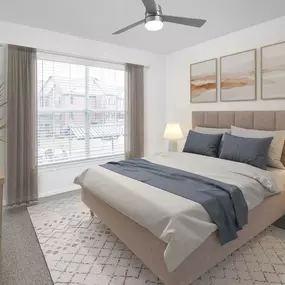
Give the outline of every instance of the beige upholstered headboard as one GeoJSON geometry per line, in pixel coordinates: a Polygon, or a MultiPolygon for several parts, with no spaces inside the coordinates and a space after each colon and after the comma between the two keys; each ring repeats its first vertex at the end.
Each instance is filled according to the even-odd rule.
{"type": "MultiPolygon", "coordinates": [[[[193,129],[197,126],[205,127],[230,128],[232,125],[244,128],[252,129],[265,130],[285,130],[285,111],[193,111],[192,114],[192,127],[193,129]]],[[[285,145],[283,149],[282,162],[285,166],[285,145]]]]}

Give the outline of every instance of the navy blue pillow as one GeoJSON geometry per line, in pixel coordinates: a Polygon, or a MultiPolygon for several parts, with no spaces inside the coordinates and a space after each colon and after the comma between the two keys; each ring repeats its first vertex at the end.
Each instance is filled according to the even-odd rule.
{"type": "Polygon", "coordinates": [[[206,134],[195,132],[190,130],[188,134],[187,139],[184,146],[183,152],[193,153],[207,156],[218,157],[220,143],[223,136],[223,134],[206,134]]]}
{"type": "Polygon", "coordinates": [[[268,158],[268,153],[270,145],[274,137],[264,138],[251,138],[239,137],[231,135],[226,133],[224,137],[223,142],[222,148],[220,154],[220,158],[248,164],[262,169],[266,169],[267,162],[268,158]]]}

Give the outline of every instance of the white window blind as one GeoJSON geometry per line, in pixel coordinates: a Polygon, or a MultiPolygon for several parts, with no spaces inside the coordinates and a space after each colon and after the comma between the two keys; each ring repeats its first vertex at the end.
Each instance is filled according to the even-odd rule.
{"type": "Polygon", "coordinates": [[[87,65],[85,59],[84,64],[51,60],[51,54],[47,60],[38,55],[37,64],[38,123],[37,139],[38,137],[38,164],[41,165],[92,158],[122,154],[124,151],[124,71],[113,67],[109,68],[94,64],[87,65]]]}

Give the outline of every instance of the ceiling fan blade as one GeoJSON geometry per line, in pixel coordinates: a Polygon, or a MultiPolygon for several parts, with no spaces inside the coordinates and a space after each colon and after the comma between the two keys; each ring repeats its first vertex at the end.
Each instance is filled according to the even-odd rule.
{"type": "Polygon", "coordinates": [[[128,26],[113,33],[113,35],[117,35],[122,33],[139,25],[145,22],[143,21],[145,20],[141,20],[139,21],[134,23],[128,26]]]}
{"type": "Polygon", "coordinates": [[[190,26],[197,27],[202,27],[205,23],[206,21],[207,20],[182,17],[173,16],[163,15],[163,19],[165,22],[169,22],[178,24],[190,26]]]}
{"type": "Polygon", "coordinates": [[[157,10],[157,6],[154,0],[142,0],[143,3],[145,7],[147,12],[150,14],[156,14],[157,10]]]}

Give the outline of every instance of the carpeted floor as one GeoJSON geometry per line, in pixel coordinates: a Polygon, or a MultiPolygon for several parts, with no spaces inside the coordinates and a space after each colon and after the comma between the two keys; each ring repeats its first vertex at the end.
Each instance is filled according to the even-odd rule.
{"type": "MultiPolygon", "coordinates": [[[[35,232],[28,212],[26,207],[18,207],[20,208],[5,209],[3,214],[2,243],[2,249],[0,265],[0,285],[53,285],[53,282],[35,232]]],[[[54,199],[56,200],[63,197],[70,197],[70,195],[78,195],[78,192],[73,192],[41,199],[38,204],[45,203],[54,199]]]]}
{"type": "Polygon", "coordinates": [[[53,283],[48,269],[35,233],[27,210],[23,207],[19,208],[16,208],[4,211],[4,213],[2,255],[2,284],[9,285],[53,285],[53,283]]]}

